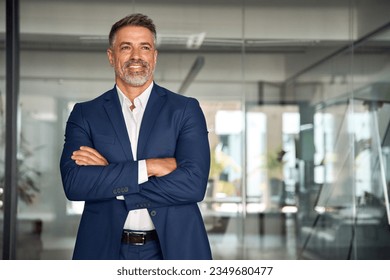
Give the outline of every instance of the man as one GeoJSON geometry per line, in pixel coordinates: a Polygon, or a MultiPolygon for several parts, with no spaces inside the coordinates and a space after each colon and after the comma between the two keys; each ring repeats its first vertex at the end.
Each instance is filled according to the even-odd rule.
{"type": "Polygon", "coordinates": [[[157,60],[156,39],[156,31],[152,20],[141,14],[133,14],[120,20],[112,26],[109,37],[108,59],[115,72],[115,87],[91,101],[76,104],[68,119],[65,135],[65,141],[60,164],[62,178],[65,194],[69,200],[86,201],[78,232],[73,257],[75,259],[211,259],[211,252],[203,221],[197,204],[204,197],[210,166],[210,154],[207,129],[204,117],[198,102],[193,98],[181,96],[159,86],[153,82],[153,74],[157,60]]]}

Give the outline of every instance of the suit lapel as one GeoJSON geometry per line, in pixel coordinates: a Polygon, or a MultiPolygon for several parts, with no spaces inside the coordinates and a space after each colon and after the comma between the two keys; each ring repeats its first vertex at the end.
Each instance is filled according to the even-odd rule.
{"type": "Polygon", "coordinates": [[[162,91],[160,87],[155,84],[153,88],[146,107],[143,117],[141,125],[138,139],[137,154],[137,159],[143,159],[143,151],[147,143],[148,138],[157,118],[158,118],[160,112],[166,100],[165,92],[162,91]]]}
{"type": "Polygon", "coordinates": [[[115,131],[118,139],[122,147],[123,151],[125,155],[128,160],[133,160],[133,154],[132,156],[131,146],[126,126],[122,112],[117,92],[115,86],[114,89],[110,91],[106,98],[106,102],[103,105],[115,131]]]}

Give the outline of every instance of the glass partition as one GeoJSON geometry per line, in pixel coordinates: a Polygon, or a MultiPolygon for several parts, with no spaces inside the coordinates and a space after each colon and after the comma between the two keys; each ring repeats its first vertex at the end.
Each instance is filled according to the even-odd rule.
{"type": "MultiPolygon", "coordinates": [[[[20,0],[21,18],[21,70],[19,112],[20,140],[18,154],[21,186],[27,186],[29,190],[19,197],[17,259],[70,259],[83,205],[66,200],[62,187],[59,170],[59,158],[62,148],[66,120],[75,102],[92,99],[114,86],[113,72],[106,58],[107,38],[110,27],[118,19],[135,11],[150,15],[157,25],[159,54],[155,77],[156,83],[180,94],[197,98],[205,114],[208,127],[212,162],[206,196],[200,205],[215,259],[361,259],[388,258],[389,195],[388,191],[390,163],[389,40],[388,1],[339,1],[286,0],[274,1],[182,1],[178,0],[116,1],[111,2],[86,0],[78,1],[20,0]]],[[[0,71],[0,97],[4,102],[5,82],[5,66],[0,71]]],[[[0,65],[5,65],[5,36],[0,41],[0,65]]],[[[5,34],[4,19],[0,25],[0,36],[5,34]]]]}
{"type": "Polygon", "coordinates": [[[389,180],[388,144],[389,122],[389,89],[387,81],[390,74],[389,69],[390,56],[388,35],[390,26],[389,23],[363,41],[330,58],[298,78],[294,82],[309,79],[323,80],[318,84],[321,95],[317,95],[310,104],[314,110],[313,120],[315,149],[313,171],[313,183],[308,196],[303,191],[300,195],[308,206],[305,211],[300,213],[299,226],[300,243],[302,247],[299,258],[330,259],[387,259],[389,255],[389,196],[388,192],[389,180]]]}

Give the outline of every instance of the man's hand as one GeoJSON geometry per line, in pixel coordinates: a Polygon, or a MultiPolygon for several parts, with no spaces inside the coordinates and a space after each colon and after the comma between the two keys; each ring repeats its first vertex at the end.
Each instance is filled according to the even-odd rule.
{"type": "Polygon", "coordinates": [[[152,176],[160,177],[168,174],[175,170],[177,167],[176,159],[174,158],[154,158],[152,159],[146,159],[147,172],[149,177],[152,176]]]}
{"type": "Polygon", "coordinates": [[[73,159],[77,165],[87,166],[91,165],[95,165],[104,166],[108,165],[108,161],[96,150],[92,148],[86,146],[82,146],[81,145],[80,150],[74,151],[71,157],[72,161],[73,159]]]}

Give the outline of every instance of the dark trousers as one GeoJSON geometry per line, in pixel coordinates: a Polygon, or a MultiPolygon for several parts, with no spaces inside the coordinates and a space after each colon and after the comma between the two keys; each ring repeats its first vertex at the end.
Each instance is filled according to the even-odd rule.
{"type": "Polygon", "coordinates": [[[154,240],[152,241],[147,242],[143,245],[139,245],[127,244],[122,243],[121,245],[120,258],[122,260],[162,260],[163,258],[162,252],[160,246],[160,244],[158,240],[154,240]]]}

